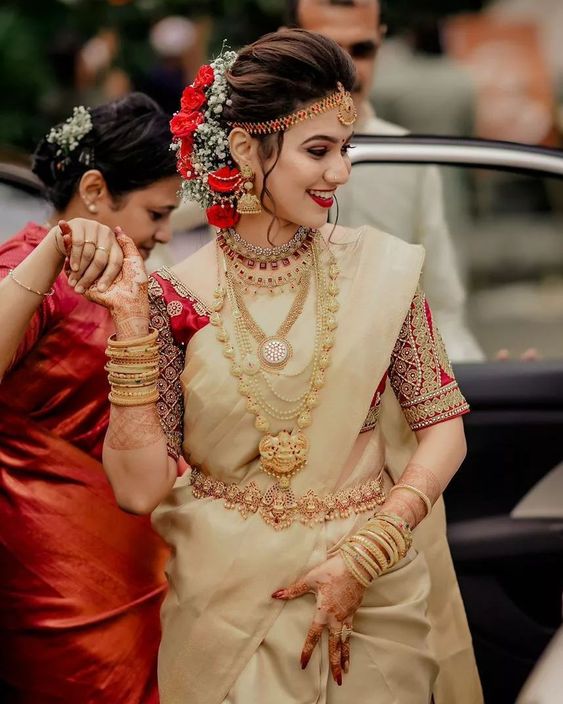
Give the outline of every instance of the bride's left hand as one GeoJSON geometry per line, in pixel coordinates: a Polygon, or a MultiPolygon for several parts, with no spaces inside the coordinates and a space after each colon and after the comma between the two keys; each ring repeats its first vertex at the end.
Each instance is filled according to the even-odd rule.
{"type": "Polygon", "coordinates": [[[273,598],[284,600],[291,600],[302,596],[307,593],[315,593],[317,602],[315,615],[307,635],[301,657],[301,665],[303,669],[307,666],[314,649],[321,638],[324,628],[329,627],[329,659],[332,676],[338,685],[342,685],[342,673],[348,672],[350,660],[350,636],[353,618],[363,599],[365,588],[351,575],[340,555],[335,555],[311,570],[301,579],[295,583],[274,593],[273,598]]]}

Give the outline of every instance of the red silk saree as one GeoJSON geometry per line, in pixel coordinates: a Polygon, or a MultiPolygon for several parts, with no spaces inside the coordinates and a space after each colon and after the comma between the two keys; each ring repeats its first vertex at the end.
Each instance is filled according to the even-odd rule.
{"type": "MultiPolygon", "coordinates": [[[[153,532],[148,518],[131,516],[118,509],[101,465],[101,451],[109,413],[104,351],[112,325],[107,311],[74,294],[62,274],[55,283],[55,295],[44,299],[11,366],[0,383],[0,674],[0,701],[17,704],[52,704],[60,702],[82,704],[155,704],[158,700],[156,684],[156,658],[160,638],[159,609],[165,588],[163,565],[167,553],[162,542],[153,532]]],[[[0,248],[0,278],[20,262],[45,236],[45,229],[31,224],[0,248]]]]}

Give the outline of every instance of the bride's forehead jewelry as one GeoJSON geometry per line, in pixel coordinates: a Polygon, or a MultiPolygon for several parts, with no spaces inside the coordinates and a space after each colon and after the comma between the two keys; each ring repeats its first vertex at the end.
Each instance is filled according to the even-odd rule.
{"type": "Polygon", "coordinates": [[[228,123],[232,127],[238,127],[244,129],[250,134],[258,134],[265,135],[286,130],[303,121],[314,117],[330,110],[337,109],[337,116],[342,125],[351,126],[357,120],[357,113],[351,93],[345,90],[341,82],[337,82],[337,91],[305,108],[299,109],[288,115],[263,122],[238,122],[228,123]]]}

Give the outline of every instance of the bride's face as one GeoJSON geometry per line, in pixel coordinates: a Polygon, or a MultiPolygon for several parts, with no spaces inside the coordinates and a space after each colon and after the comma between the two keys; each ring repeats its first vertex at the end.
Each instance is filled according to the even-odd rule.
{"type": "MultiPolygon", "coordinates": [[[[285,132],[282,149],[272,171],[267,177],[266,186],[271,196],[265,195],[263,200],[281,221],[314,228],[322,227],[327,221],[329,211],[334,202],[334,195],[338,187],[347,182],[351,168],[348,152],[353,129],[340,123],[335,109],[299,123],[285,132]]],[[[268,172],[276,160],[275,153],[264,163],[264,173],[268,172]]],[[[263,178],[258,170],[256,181],[256,193],[261,193],[263,178]]],[[[271,139],[275,142],[276,134],[271,139]]]]}

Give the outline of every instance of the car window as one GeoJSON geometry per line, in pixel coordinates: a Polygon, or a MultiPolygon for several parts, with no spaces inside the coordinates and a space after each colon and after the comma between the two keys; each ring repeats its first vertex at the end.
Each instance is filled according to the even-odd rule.
{"type": "Polygon", "coordinates": [[[465,310],[465,327],[485,359],[493,359],[500,353],[517,359],[533,347],[545,359],[563,359],[563,179],[473,167],[369,163],[358,163],[353,166],[351,178],[339,196],[339,224],[355,227],[370,224],[411,242],[424,244],[426,251],[423,283],[443,336],[454,361],[474,361],[479,357],[466,339],[464,349],[456,349],[462,334],[456,331],[454,318],[462,306],[465,310]]]}

